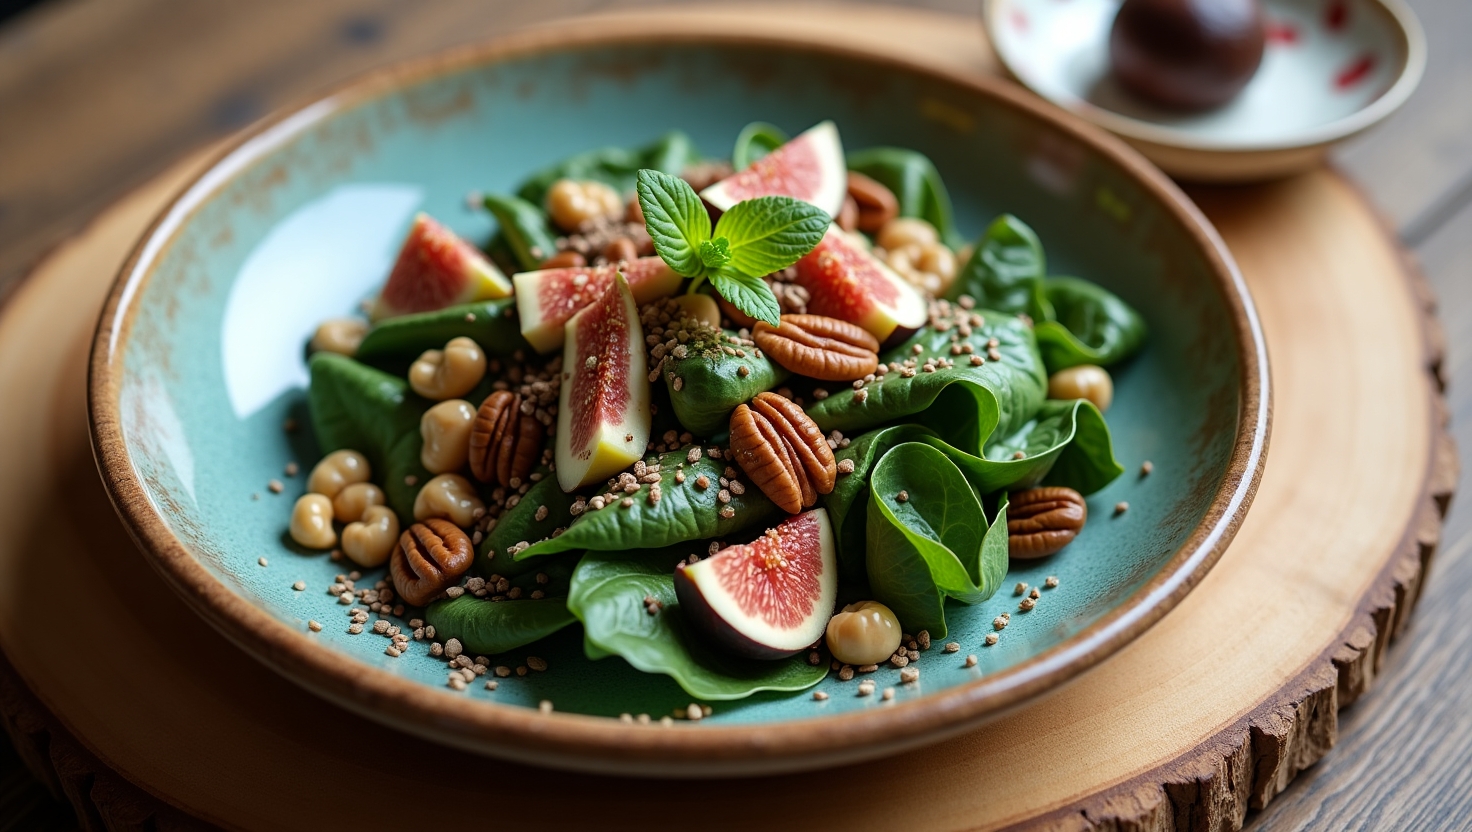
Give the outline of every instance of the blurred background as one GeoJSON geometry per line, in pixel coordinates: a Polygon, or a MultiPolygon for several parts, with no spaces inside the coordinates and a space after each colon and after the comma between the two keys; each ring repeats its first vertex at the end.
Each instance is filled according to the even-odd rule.
{"type": "MultiPolygon", "coordinates": [[[[193,0],[0,0],[0,303],[38,259],[122,195],[167,168],[171,163],[280,107],[288,106],[368,69],[567,16],[662,4],[631,0],[343,0],[220,2],[193,0]]],[[[1464,621],[1472,585],[1472,511],[1464,505],[1450,515],[1438,560],[1409,637],[1392,649],[1389,671],[1370,695],[1341,716],[1340,749],[1301,778],[1253,823],[1259,828],[1467,828],[1472,820],[1472,640],[1464,621]]],[[[1333,161],[1361,186],[1437,286],[1449,340],[1450,402],[1461,449],[1472,448],[1472,117],[1472,0],[1409,0],[1427,32],[1430,55],[1425,79],[1411,101],[1385,125],[1335,151],[1333,161]]],[[[0,829],[74,829],[78,822],[34,780],[0,737],[0,829]]],[[[924,12],[953,12],[981,28],[980,0],[912,0],[899,4],[924,12]]],[[[1465,479],[1461,500],[1472,502],[1465,479]]]]}

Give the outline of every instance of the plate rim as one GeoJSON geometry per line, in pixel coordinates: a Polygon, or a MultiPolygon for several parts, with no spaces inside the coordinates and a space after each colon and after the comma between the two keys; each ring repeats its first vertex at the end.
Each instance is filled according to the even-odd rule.
{"type": "Polygon", "coordinates": [[[570,21],[398,63],[364,74],[274,113],[240,132],[165,206],[132,249],[108,291],[90,351],[87,386],[89,432],[99,472],[119,516],[146,558],[190,607],[244,651],[298,684],[344,707],[398,729],[476,752],[561,768],[603,773],[714,776],[794,771],[882,756],[955,735],[1077,677],[1141,635],[1195,587],[1220,557],[1246,515],[1262,474],[1271,428],[1271,391],[1266,343],[1252,298],[1228,249],[1208,220],[1172,181],[1119,139],[1004,81],[950,71],[899,57],[784,33],[712,32],[697,23],[680,19],[570,21]],[[122,437],[119,401],[123,355],[139,292],[177,231],[224,184],[273,148],[325,117],[398,88],[506,59],[624,44],[745,45],[865,62],[980,94],[1088,145],[1142,185],[1181,223],[1210,268],[1231,319],[1240,369],[1238,424],[1226,473],[1205,514],[1186,540],[1152,578],[1098,620],[1071,638],[1019,665],[892,707],[818,718],[735,725],[705,724],[661,731],[597,716],[536,710],[464,697],[351,660],[269,614],[210,574],[154,510],[122,437]]]}
{"type": "Polygon", "coordinates": [[[1002,8],[1013,0],[984,0],[984,31],[989,45],[1008,76],[1035,94],[1079,117],[1128,139],[1175,149],[1216,154],[1269,154],[1310,149],[1343,141],[1369,129],[1393,114],[1410,98],[1423,76],[1427,57],[1426,39],[1417,17],[1404,0],[1368,0],[1390,20],[1405,52],[1395,81],[1378,97],[1365,106],[1347,115],[1301,133],[1297,138],[1269,141],[1216,139],[1129,116],[1083,101],[1075,103],[1062,101],[1035,88],[1013,65],[995,32],[1001,29],[999,18],[1002,8]]]}

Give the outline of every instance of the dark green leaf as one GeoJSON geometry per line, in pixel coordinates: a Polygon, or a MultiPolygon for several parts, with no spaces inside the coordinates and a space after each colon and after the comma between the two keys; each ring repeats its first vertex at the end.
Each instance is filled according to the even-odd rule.
{"type": "Polygon", "coordinates": [[[737,203],[718,219],[715,233],[730,240],[731,266],[743,274],[761,277],[787,268],[811,251],[822,239],[832,221],[824,211],[806,202],[783,196],[766,196],[737,203]]]}
{"type": "Polygon", "coordinates": [[[995,220],[976,244],[973,254],[963,267],[946,295],[953,300],[962,295],[970,295],[980,306],[1008,313],[1029,315],[1036,321],[1051,320],[1052,311],[1044,292],[1045,259],[1041,244],[1031,228],[1012,215],[1003,215],[995,220]]]}
{"type": "Polygon", "coordinates": [[[533,270],[544,260],[555,252],[555,234],[549,226],[546,213],[536,205],[514,196],[493,194],[484,196],[484,204],[499,223],[501,236],[509,246],[517,261],[518,266],[524,270],[533,270]]]}
{"type": "Polygon", "coordinates": [[[389,506],[402,518],[411,518],[418,487],[405,484],[405,477],[412,476],[417,483],[427,482],[432,476],[420,463],[422,440],[418,424],[430,403],[410,391],[406,381],[338,354],[318,353],[310,358],[309,402],[315,435],[324,454],[341,449],[352,449],[364,454],[369,461],[374,479],[383,486],[389,506]]]}
{"type": "Polygon", "coordinates": [[[732,154],[732,167],[739,172],[788,141],[788,135],[780,128],[768,123],[759,121],[747,124],[737,137],[732,154]]]}
{"type": "Polygon", "coordinates": [[[1007,568],[1006,500],[1004,496],[995,521],[990,524],[976,495],[959,468],[942,451],[923,443],[904,443],[887,452],[875,467],[872,475],[867,528],[866,567],[874,597],[891,608],[907,631],[928,630],[933,637],[943,637],[947,631],[944,615],[944,599],[949,598],[973,605],[992,596],[1004,581],[1007,568]]]}
{"type": "Polygon", "coordinates": [[[535,600],[508,600],[496,602],[479,598],[467,593],[455,599],[434,601],[426,610],[426,622],[435,628],[437,641],[455,637],[461,642],[468,654],[495,655],[529,644],[554,633],[578,619],[568,610],[565,598],[551,598],[535,600]]]}
{"type": "Polygon", "coordinates": [[[1135,310],[1114,294],[1092,282],[1070,277],[1056,277],[1045,280],[1046,294],[1056,318],[1037,324],[1036,332],[1043,359],[1050,373],[1082,364],[1111,365],[1131,356],[1143,345],[1147,334],[1144,320],[1135,310]]]}
{"type": "Polygon", "coordinates": [[[778,515],[778,509],[756,487],[748,485],[743,495],[733,495],[729,506],[734,512],[730,519],[719,514],[724,506],[718,500],[719,480],[729,462],[704,455],[694,463],[687,462],[687,449],[659,454],[661,500],[650,503],[650,485],[641,485],[638,491],[630,494],[619,493],[615,501],[601,510],[589,509],[575,519],[565,532],[558,536],[533,545],[516,556],[518,560],[580,549],[614,552],[668,546],[686,541],[725,537],[746,528],[766,523],[778,515]],[[709,486],[703,489],[696,484],[702,474],[708,478],[709,486]],[[625,497],[632,499],[632,505],[626,508],[618,501],[625,497]],[[676,481],[678,472],[684,473],[684,483],[676,481]]]}
{"type": "Polygon", "coordinates": [[[772,290],[762,278],[745,274],[728,265],[709,275],[711,286],[724,298],[748,316],[775,326],[780,325],[780,307],[772,290]]]}
{"type": "Polygon", "coordinates": [[[637,176],[637,191],[646,227],[657,253],[677,273],[691,278],[706,272],[699,253],[700,245],[711,238],[711,225],[709,215],[703,203],[688,183],[678,177],[651,170],[640,170],[637,176]]]}
{"type": "Polygon", "coordinates": [[[730,657],[702,639],[683,616],[672,582],[675,565],[689,555],[706,553],[704,540],[657,550],[633,552],[588,552],[574,573],[568,607],[584,623],[585,650],[591,659],[617,654],[641,672],[667,674],[692,696],[708,700],[735,700],[763,690],[796,691],[810,687],[826,677],[828,664],[809,665],[803,656],[773,661],[759,661],[730,657]],[[657,615],[648,615],[643,599],[650,596],[664,605],[657,615]]]}
{"type": "Polygon", "coordinates": [[[518,561],[508,552],[512,547],[522,543],[532,544],[551,537],[556,529],[569,527],[573,519],[569,509],[574,500],[573,496],[562,492],[555,477],[544,467],[537,470],[544,476],[519,498],[518,502],[499,517],[494,528],[486,535],[477,549],[475,565],[477,573],[484,577],[496,574],[510,578],[543,568],[546,559],[535,561],[518,561]],[[548,509],[541,521],[535,517],[541,507],[548,509]]]}
{"type": "Polygon", "coordinates": [[[725,433],[728,429],[730,413],[740,404],[747,402],[758,393],[772,389],[788,377],[788,372],[749,346],[737,346],[737,333],[727,330],[717,339],[713,330],[709,338],[697,337],[686,343],[686,358],[666,357],[662,373],[674,412],[683,428],[699,437],[708,438],[725,433]],[[733,346],[745,355],[729,355],[721,346],[733,346]],[[675,389],[675,379],[680,379],[680,390],[675,389]]]}
{"type": "Polygon", "coordinates": [[[452,338],[465,336],[474,339],[488,355],[510,356],[520,349],[531,355],[535,352],[521,335],[519,321],[515,314],[515,298],[505,298],[458,305],[435,311],[398,316],[377,323],[370,330],[359,347],[355,357],[364,362],[412,361],[428,349],[441,349],[452,338]]]}
{"type": "Polygon", "coordinates": [[[889,188],[894,194],[898,202],[901,216],[925,219],[937,229],[943,241],[953,248],[958,248],[962,243],[954,229],[951,202],[942,179],[932,162],[924,155],[908,148],[877,147],[850,153],[847,157],[847,169],[867,175],[889,188]]]}
{"type": "Polygon", "coordinates": [[[971,335],[953,342],[956,331],[924,327],[906,342],[881,356],[881,362],[896,365],[913,358],[917,370],[930,358],[955,361],[955,367],[928,373],[921,370],[908,379],[900,372],[890,372],[866,386],[862,402],[849,386],[806,406],[807,412],[825,432],[836,429],[853,434],[902,419],[927,423],[952,445],[979,456],[984,442],[995,432],[1010,433],[1033,415],[1045,397],[1046,379],[1031,329],[1014,316],[977,309],[984,320],[982,326],[971,328],[971,335]],[[970,345],[975,355],[986,355],[991,338],[996,338],[1000,361],[987,360],[980,367],[969,364],[969,355],[951,356],[952,345],[970,345]]]}

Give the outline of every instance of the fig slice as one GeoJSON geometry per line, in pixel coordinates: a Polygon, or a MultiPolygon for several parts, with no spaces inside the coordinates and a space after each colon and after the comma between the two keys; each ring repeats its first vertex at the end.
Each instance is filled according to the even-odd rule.
{"type": "Polygon", "coordinates": [[[567,325],[555,447],[556,473],[560,487],[567,492],[603,480],[623,470],[642,456],[648,443],[652,415],[644,338],[634,297],[624,275],[616,273],[601,296],[572,316],[567,325]]]}
{"type": "Polygon", "coordinates": [[[847,168],[837,128],[832,121],[823,121],[792,139],[742,170],[704,189],[700,195],[713,206],[725,212],[739,202],[763,196],[788,196],[808,202],[825,211],[832,219],[837,217],[847,195],[847,168]]]}
{"type": "Polygon", "coordinates": [[[405,314],[436,311],[453,305],[510,296],[513,286],[505,275],[476,248],[424,213],[419,213],[415,218],[391,272],[370,314],[374,321],[405,314]]]}
{"type": "Polygon", "coordinates": [[[699,630],[730,653],[750,658],[773,659],[796,655],[822,638],[835,603],[837,592],[837,567],[835,542],[826,510],[820,507],[788,518],[751,543],[730,546],[695,564],[681,564],[675,571],[674,584],[681,608],[699,630]]]}
{"type": "Polygon", "coordinates": [[[832,225],[817,246],[794,265],[796,282],[809,291],[808,313],[834,318],[856,324],[868,331],[882,344],[897,330],[915,330],[928,321],[927,303],[921,293],[871,253],[861,239],[832,225]]]}
{"type": "Polygon", "coordinates": [[[641,305],[678,291],[683,278],[674,272],[656,255],[616,264],[546,269],[515,274],[512,278],[523,335],[534,348],[543,353],[551,352],[562,346],[567,323],[577,312],[604,295],[612,284],[616,273],[623,273],[636,304],[641,305]]]}

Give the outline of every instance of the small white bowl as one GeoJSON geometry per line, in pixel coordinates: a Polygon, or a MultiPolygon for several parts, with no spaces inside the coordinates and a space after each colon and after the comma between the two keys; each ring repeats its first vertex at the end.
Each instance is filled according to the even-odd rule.
{"type": "Polygon", "coordinates": [[[1401,106],[1420,81],[1427,49],[1420,25],[1403,0],[1263,0],[1268,19],[1268,45],[1260,69],[1239,96],[1221,108],[1203,113],[1177,113],[1144,103],[1121,88],[1110,72],[1108,36],[1121,0],[988,0],[985,9],[986,26],[996,53],[1013,76],[1036,93],[1125,139],[1169,174],[1193,181],[1250,181],[1284,176],[1317,164],[1332,145],[1377,124],[1401,106]]]}

